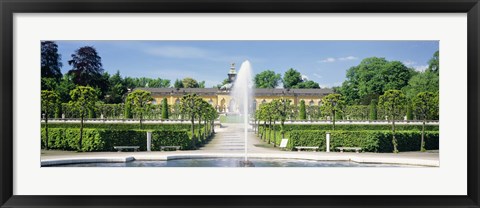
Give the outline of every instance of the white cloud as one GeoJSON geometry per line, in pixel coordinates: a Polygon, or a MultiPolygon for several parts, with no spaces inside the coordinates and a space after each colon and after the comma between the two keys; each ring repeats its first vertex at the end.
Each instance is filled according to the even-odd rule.
{"type": "Polygon", "coordinates": [[[309,77],[303,74],[301,76],[302,80],[307,81],[305,80],[309,80],[309,77]]]}
{"type": "Polygon", "coordinates": [[[357,60],[358,58],[359,57],[351,56],[348,56],[344,57],[336,57],[338,58],[331,57],[321,60],[318,62],[325,63],[330,63],[338,61],[344,61],[357,60]]]}
{"type": "Polygon", "coordinates": [[[407,61],[403,61],[403,64],[406,66],[410,67],[416,64],[416,62],[409,60],[405,60],[407,61]]]}
{"type": "Polygon", "coordinates": [[[324,59],[319,62],[326,63],[334,62],[337,60],[334,58],[331,57],[324,59]]]}
{"type": "Polygon", "coordinates": [[[346,57],[342,57],[338,58],[338,60],[343,61],[353,60],[357,60],[359,58],[357,57],[352,56],[348,56],[346,57]]]}
{"type": "Polygon", "coordinates": [[[416,71],[423,72],[428,68],[428,65],[420,65],[418,66],[413,66],[413,67],[416,71]]]}

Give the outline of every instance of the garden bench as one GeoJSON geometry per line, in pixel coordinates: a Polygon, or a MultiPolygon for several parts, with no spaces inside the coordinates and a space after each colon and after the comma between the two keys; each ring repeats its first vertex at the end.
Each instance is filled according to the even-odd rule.
{"type": "Polygon", "coordinates": [[[311,149],[312,150],[317,151],[318,148],[319,150],[319,147],[315,147],[301,146],[296,146],[295,149],[298,149],[296,150],[301,151],[303,149],[311,149]]]}
{"type": "Polygon", "coordinates": [[[133,149],[135,152],[141,147],[137,146],[114,146],[114,149],[118,150],[118,152],[120,152],[124,149],[133,149]]]}
{"type": "Polygon", "coordinates": [[[165,149],[173,149],[178,150],[182,147],[180,146],[160,146],[160,150],[163,151],[165,149]]]}
{"type": "Polygon", "coordinates": [[[335,148],[341,151],[339,152],[343,152],[345,150],[353,150],[357,153],[360,153],[358,152],[362,150],[362,148],[360,147],[337,147],[335,148]]]}

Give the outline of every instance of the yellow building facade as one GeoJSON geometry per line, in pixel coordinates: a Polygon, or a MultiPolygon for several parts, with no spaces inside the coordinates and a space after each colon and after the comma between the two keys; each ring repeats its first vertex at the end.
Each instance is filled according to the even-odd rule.
{"type": "MultiPolygon", "coordinates": [[[[183,96],[189,94],[195,94],[216,108],[219,113],[239,112],[234,98],[230,94],[230,90],[222,90],[215,88],[178,88],[180,89],[172,88],[140,88],[138,89],[149,91],[154,99],[153,104],[160,104],[165,97],[169,105],[179,104],[183,96]]],[[[303,99],[306,105],[314,106],[315,105],[321,105],[321,98],[334,92],[330,89],[254,89],[254,105],[257,109],[261,103],[268,103],[275,99],[284,98],[289,99],[293,105],[298,105],[303,99]]]]}
{"type": "MultiPolygon", "coordinates": [[[[151,92],[152,96],[154,99],[153,104],[160,104],[165,97],[169,105],[179,104],[183,96],[187,94],[195,94],[216,108],[218,112],[222,113],[237,112],[239,111],[234,99],[230,94],[230,89],[232,88],[236,75],[235,65],[232,64],[228,74],[228,79],[229,83],[219,88],[137,88],[139,89],[151,92]]],[[[254,105],[256,110],[260,104],[270,102],[275,99],[284,98],[289,99],[293,105],[298,105],[303,99],[306,105],[320,105],[323,97],[334,92],[330,89],[325,88],[323,89],[284,89],[276,88],[274,89],[254,89],[254,105]]]]}

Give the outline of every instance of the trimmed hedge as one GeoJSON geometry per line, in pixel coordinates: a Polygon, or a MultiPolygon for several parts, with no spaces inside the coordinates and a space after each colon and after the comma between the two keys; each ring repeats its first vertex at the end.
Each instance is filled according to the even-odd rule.
{"type": "MultiPolygon", "coordinates": [[[[140,129],[140,123],[84,123],[84,128],[97,129],[123,130],[131,130],[140,129]]],[[[144,130],[190,130],[190,124],[145,124],[144,122],[143,127],[144,130]]],[[[49,128],[80,128],[80,123],[48,123],[49,128]]],[[[199,125],[195,123],[195,128],[197,129],[199,125]]],[[[45,126],[42,124],[42,128],[45,126]]],[[[201,124],[200,127],[204,127],[201,124]]]]}
{"type": "MultiPolygon", "coordinates": [[[[373,124],[338,124],[338,122],[335,126],[335,130],[355,131],[370,130],[391,130],[392,127],[391,124],[379,124],[381,125],[373,124]]],[[[332,125],[330,124],[284,124],[285,131],[300,130],[332,130],[332,125]]],[[[402,125],[396,124],[395,127],[397,131],[404,131],[415,130],[422,131],[422,125],[402,125]]],[[[439,131],[439,126],[437,125],[425,125],[425,131],[439,131]]],[[[279,131],[281,129],[280,125],[275,125],[274,128],[279,131]]]]}
{"type": "MultiPolygon", "coordinates": [[[[338,131],[329,131],[331,134],[330,149],[334,152],[336,147],[361,147],[364,152],[393,152],[392,135],[391,131],[344,131],[340,130],[338,131]]],[[[287,145],[287,149],[291,150],[296,146],[318,146],[321,150],[325,151],[326,149],[325,139],[327,131],[301,130],[290,131],[290,138],[287,145]]],[[[421,131],[397,131],[395,135],[398,143],[398,151],[420,151],[421,131]]],[[[425,148],[430,150],[439,148],[439,131],[425,131],[425,148]]]]}
{"type": "MultiPolygon", "coordinates": [[[[97,129],[83,129],[83,135],[81,151],[115,151],[113,147],[116,146],[140,146],[141,152],[146,150],[146,130],[119,130],[97,129]]],[[[160,150],[160,146],[180,146],[184,149],[192,149],[191,140],[186,130],[173,131],[167,130],[163,130],[159,131],[152,131],[152,151],[160,150]]],[[[64,128],[49,128],[49,149],[70,150],[77,150],[77,146],[80,136],[80,129],[64,128]]],[[[43,127],[41,133],[42,149],[46,140],[45,133],[45,129],[43,127]]]]}

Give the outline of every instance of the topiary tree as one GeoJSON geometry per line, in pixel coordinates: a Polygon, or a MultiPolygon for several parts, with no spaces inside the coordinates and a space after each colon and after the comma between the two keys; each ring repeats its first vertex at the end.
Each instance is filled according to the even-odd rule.
{"type": "Polygon", "coordinates": [[[413,112],[412,105],[407,99],[406,110],[406,119],[409,120],[413,120],[413,112]]]}
{"type": "Polygon", "coordinates": [[[127,99],[129,102],[131,106],[131,108],[134,113],[139,119],[140,124],[140,128],[143,129],[143,125],[142,121],[145,114],[149,106],[151,101],[153,101],[153,97],[151,96],[151,92],[146,91],[138,89],[127,95],[127,99]]]}
{"type": "Polygon", "coordinates": [[[195,127],[194,129],[195,121],[195,116],[199,114],[198,113],[199,109],[197,104],[199,103],[200,98],[195,94],[188,94],[183,96],[180,102],[180,112],[184,115],[189,116],[191,123],[192,144],[192,148],[196,148],[195,127]]]}
{"type": "MultiPolygon", "coordinates": [[[[291,100],[285,98],[281,98],[279,101],[281,105],[280,104],[280,108],[277,109],[278,115],[278,117],[281,123],[281,131],[282,139],[286,137],[285,136],[284,124],[292,109],[290,104],[291,102],[291,100]]],[[[305,111],[305,108],[304,109],[305,111]]]]}
{"type": "Polygon", "coordinates": [[[379,99],[379,105],[383,106],[383,107],[388,115],[389,120],[391,120],[392,124],[392,141],[394,148],[394,153],[398,153],[397,144],[398,146],[397,141],[395,137],[395,119],[402,115],[401,113],[403,108],[405,108],[406,102],[406,98],[403,92],[399,90],[387,90],[379,99]]]}
{"type": "Polygon", "coordinates": [[[300,120],[306,120],[306,110],[305,101],[303,100],[300,101],[299,117],[300,120]]]}
{"type": "Polygon", "coordinates": [[[369,117],[371,121],[373,121],[377,120],[377,101],[376,99],[372,99],[370,104],[370,108],[369,117]]]}
{"type": "Polygon", "coordinates": [[[342,95],[338,94],[330,94],[322,98],[322,102],[324,104],[321,106],[321,110],[324,112],[329,112],[332,118],[333,130],[335,130],[335,125],[336,113],[338,112],[342,112],[343,108],[344,108],[345,102],[343,99],[342,95]]]}
{"type": "Polygon", "coordinates": [[[420,115],[420,116],[423,121],[422,130],[421,141],[421,145],[420,149],[422,152],[425,151],[425,145],[424,141],[425,127],[426,120],[432,118],[438,110],[438,96],[431,92],[420,92],[413,100],[413,104],[418,115],[420,115]]]}
{"type": "Polygon", "coordinates": [[[73,107],[74,111],[75,111],[79,114],[81,123],[80,126],[80,137],[78,142],[77,151],[81,151],[82,147],[83,129],[84,118],[88,115],[89,112],[95,108],[95,104],[98,99],[98,97],[97,93],[93,88],[89,87],[82,86],[78,86],[70,92],[71,100],[69,104],[73,107]]]}
{"type": "Polygon", "coordinates": [[[168,107],[167,98],[163,98],[162,103],[162,119],[168,119],[169,117],[168,111],[168,107]]]}
{"type": "Polygon", "coordinates": [[[49,150],[48,149],[48,143],[49,139],[48,130],[48,122],[49,114],[52,114],[51,110],[56,109],[59,103],[59,98],[58,94],[53,91],[43,90],[41,92],[41,106],[42,112],[45,122],[45,134],[46,138],[45,145],[45,149],[49,150]]]}

